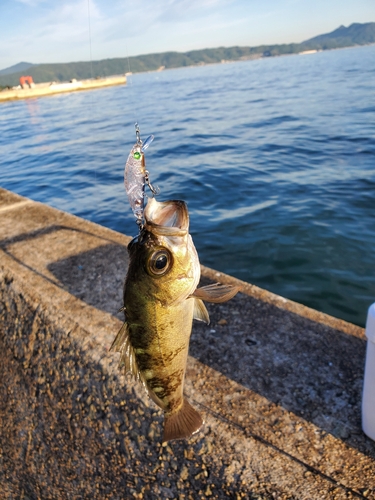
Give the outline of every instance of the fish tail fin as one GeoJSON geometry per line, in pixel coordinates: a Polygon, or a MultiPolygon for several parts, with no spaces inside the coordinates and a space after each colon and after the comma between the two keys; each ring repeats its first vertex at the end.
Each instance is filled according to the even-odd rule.
{"type": "Polygon", "coordinates": [[[204,423],[198,411],[194,409],[186,399],[184,399],[182,407],[176,412],[170,415],[165,415],[164,431],[163,438],[163,443],[171,440],[187,438],[199,431],[203,424],[204,423]]]}

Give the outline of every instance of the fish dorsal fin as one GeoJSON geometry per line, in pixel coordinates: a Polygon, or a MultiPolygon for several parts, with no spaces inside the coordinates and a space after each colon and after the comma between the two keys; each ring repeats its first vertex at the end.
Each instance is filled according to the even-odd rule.
{"type": "Polygon", "coordinates": [[[110,349],[120,353],[120,366],[124,366],[125,373],[129,372],[138,380],[143,382],[142,378],[137,365],[134,349],[130,343],[129,332],[129,327],[126,321],[122,326],[115,339],[110,349]]]}
{"type": "Polygon", "coordinates": [[[228,285],[216,283],[217,284],[212,284],[196,289],[194,293],[190,297],[198,298],[205,301],[215,303],[219,303],[228,301],[232,298],[240,291],[239,287],[232,285],[228,285]]]}
{"type": "Polygon", "coordinates": [[[197,320],[202,321],[208,324],[209,324],[210,320],[208,312],[202,300],[197,298],[194,298],[194,305],[193,318],[197,320]]]}

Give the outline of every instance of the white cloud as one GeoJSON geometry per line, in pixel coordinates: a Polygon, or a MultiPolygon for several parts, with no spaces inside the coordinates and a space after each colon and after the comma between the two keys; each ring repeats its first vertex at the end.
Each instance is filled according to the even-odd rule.
{"type": "Polygon", "coordinates": [[[184,23],[190,19],[215,14],[213,10],[220,11],[228,5],[234,2],[232,0],[170,0],[158,16],[159,20],[166,23],[171,22],[175,22],[179,20],[184,23]]]}
{"type": "Polygon", "coordinates": [[[227,0],[21,0],[0,0],[0,31],[2,35],[0,69],[22,61],[29,61],[34,63],[51,62],[67,62],[90,59],[89,23],[91,27],[91,53],[94,60],[112,57],[119,57],[171,50],[183,51],[198,48],[237,45],[258,45],[264,43],[279,43],[302,40],[344,24],[369,21],[371,16],[367,13],[373,0],[332,0],[332,3],[321,0],[312,3],[308,0],[227,0]],[[362,19],[358,14],[362,10],[362,19]]]}
{"type": "MultiPolygon", "coordinates": [[[[14,59],[13,64],[21,60],[28,60],[34,63],[53,62],[89,59],[89,21],[87,0],[80,0],[60,2],[49,2],[48,8],[44,7],[35,9],[38,0],[18,0],[28,6],[31,10],[28,18],[23,24],[17,25],[10,35],[4,37],[2,44],[2,49],[12,54],[14,59]],[[33,10],[37,11],[36,15],[32,15],[33,10]],[[66,57],[61,56],[66,53],[66,57]]],[[[92,20],[100,19],[101,14],[95,2],[90,0],[90,16],[92,20]]]]}
{"type": "Polygon", "coordinates": [[[47,0],[16,0],[16,2],[32,7],[36,7],[41,4],[44,3],[46,3],[47,0]]]}

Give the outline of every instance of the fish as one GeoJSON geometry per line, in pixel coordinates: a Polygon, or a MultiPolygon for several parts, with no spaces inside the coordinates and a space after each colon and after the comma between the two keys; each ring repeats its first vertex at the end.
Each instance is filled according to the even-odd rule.
{"type": "Polygon", "coordinates": [[[164,412],[163,442],[190,437],[201,429],[204,421],[199,413],[184,396],[184,383],[192,324],[194,319],[209,323],[209,315],[203,301],[219,303],[231,299],[239,290],[237,286],[214,284],[197,288],[200,280],[200,267],[199,258],[189,231],[189,216],[186,202],[179,200],[158,201],[154,198],[149,198],[144,213],[144,222],[139,234],[128,244],[129,264],[124,287],[124,305],[125,321],[110,349],[120,353],[120,366],[143,384],[149,396],[164,412]]]}
{"type": "MultiPolygon", "coordinates": [[[[129,154],[125,165],[124,174],[124,182],[125,190],[127,194],[130,206],[137,221],[140,225],[142,222],[144,209],[145,189],[145,184],[148,184],[152,192],[156,191],[149,182],[148,173],[146,169],[144,152],[149,146],[155,137],[151,134],[143,143],[137,134],[137,141],[133,146],[129,154]]],[[[139,134],[139,130],[136,123],[136,129],[139,134]]]]}

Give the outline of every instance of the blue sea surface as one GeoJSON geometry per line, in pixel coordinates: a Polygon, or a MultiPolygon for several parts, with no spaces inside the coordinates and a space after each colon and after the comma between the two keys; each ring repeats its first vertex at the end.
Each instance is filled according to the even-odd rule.
{"type": "Polygon", "coordinates": [[[0,186],[130,235],[138,231],[123,188],[123,167],[135,139],[134,122],[138,120],[144,140],[151,132],[156,138],[147,151],[147,165],[152,181],[161,188],[159,199],[184,199],[188,203],[191,220],[191,232],[202,263],[319,310],[364,326],[368,307],[375,299],[375,45],[349,49],[188,68],[132,75],[128,85],[0,104],[0,186]]]}

